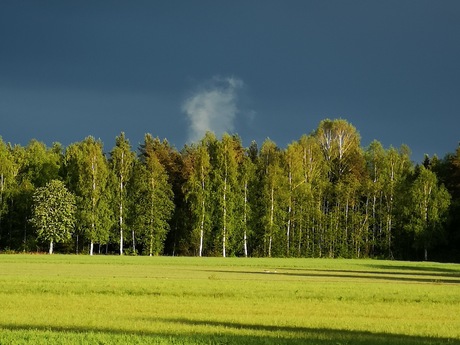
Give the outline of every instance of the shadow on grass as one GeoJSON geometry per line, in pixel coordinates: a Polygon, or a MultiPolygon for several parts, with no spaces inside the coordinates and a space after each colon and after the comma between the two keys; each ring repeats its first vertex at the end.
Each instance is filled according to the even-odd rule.
{"type": "Polygon", "coordinates": [[[447,282],[453,282],[457,283],[460,282],[460,271],[449,271],[441,269],[440,270],[424,268],[419,269],[424,272],[413,272],[418,270],[409,266],[402,268],[398,268],[398,272],[384,265],[380,266],[366,265],[379,270],[378,271],[364,270],[352,270],[316,269],[286,269],[292,271],[300,270],[303,271],[326,272],[343,273],[364,275],[391,276],[396,276],[399,280],[399,276],[404,276],[410,279],[421,280],[419,279],[430,281],[438,281],[438,277],[443,279],[447,282]],[[424,277],[436,277],[435,279],[423,278],[424,277]]]}
{"type": "MultiPolygon", "coordinates": [[[[456,265],[455,267],[444,267],[422,266],[415,266],[397,265],[391,266],[380,264],[382,265],[376,264],[365,264],[365,266],[376,269],[387,271],[391,271],[393,273],[397,273],[393,270],[397,270],[412,271],[410,274],[430,275],[435,274],[445,274],[452,275],[460,277],[460,265],[456,265]],[[422,271],[416,273],[414,271],[422,271]],[[433,272],[431,273],[424,273],[426,272],[433,272]]],[[[403,274],[403,273],[397,272],[403,274]]]]}
{"type": "MultiPolygon", "coordinates": [[[[0,325],[0,329],[17,333],[17,343],[27,343],[31,332],[40,332],[39,336],[50,339],[50,343],[81,343],[83,335],[86,341],[108,343],[120,343],[179,344],[309,344],[353,344],[360,345],[369,344],[382,345],[386,344],[407,345],[417,345],[460,344],[460,339],[437,338],[357,331],[337,330],[333,329],[280,326],[258,325],[228,322],[200,320],[193,320],[182,318],[171,319],[152,319],[152,322],[159,322],[176,324],[182,326],[209,327],[209,332],[201,333],[194,331],[187,333],[175,333],[132,330],[122,330],[99,327],[87,327],[73,326],[61,327],[29,325],[0,325]],[[264,335],[240,335],[237,331],[262,331],[264,335]],[[216,328],[214,333],[212,328],[216,328]],[[55,342],[53,340],[60,339],[55,342]]],[[[3,332],[0,332],[0,341],[2,341],[3,332]]]]}
{"type": "Polygon", "coordinates": [[[310,277],[343,278],[373,280],[399,281],[403,282],[426,283],[437,283],[460,284],[460,275],[452,274],[442,274],[414,273],[406,272],[406,273],[386,271],[388,272],[381,271],[339,270],[305,269],[283,269],[279,271],[250,271],[228,270],[204,270],[209,272],[218,273],[252,274],[261,275],[274,274],[287,276],[310,277]]]}

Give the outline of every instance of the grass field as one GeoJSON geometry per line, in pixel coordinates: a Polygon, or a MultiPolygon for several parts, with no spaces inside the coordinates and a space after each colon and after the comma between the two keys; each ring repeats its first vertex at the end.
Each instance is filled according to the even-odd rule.
{"type": "Polygon", "coordinates": [[[335,344],[460,344],[460,265],[448,264],[360,260],[204,258],[90,256],[0,255],[0,344],[335,344]]]}

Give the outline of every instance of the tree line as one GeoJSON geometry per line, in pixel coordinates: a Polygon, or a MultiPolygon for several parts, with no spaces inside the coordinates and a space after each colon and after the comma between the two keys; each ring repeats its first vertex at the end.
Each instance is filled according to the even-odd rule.
{"type": "Polygon", "coordinates": [[[458,261],[460,238],[460,148],[441,159],[426,156],[422,164],[413,164],[408,146],[384,148],[378,140],[363,148],[356,128],[343,119],[321,121],[316,130],[291,143],[284,150],[267,138],[259,148],[255,141],[245,148],[237,135],[224,134],[220,139],[209,131],[199,142],[186,145],[179,151],[164,140],[147,135],[135,151],[123,133],[118,136],[112,149],[106,152],[101,141],[90,136],[66,147],[56,143],[50,148],[34,139],[25,147],[0,141],[0,251],[43,251],[47,249],[67,253],[102,253],[163,255],[290,257],[378,257],[404,259],[429,259],[458,261]]]}

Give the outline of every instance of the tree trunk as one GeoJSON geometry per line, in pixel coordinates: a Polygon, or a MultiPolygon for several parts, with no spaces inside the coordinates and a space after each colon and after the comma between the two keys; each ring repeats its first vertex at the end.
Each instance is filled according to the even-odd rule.
{"type": "Polygon", "coordinates": [[[53,242],[51,239],[50,243],[49,252],[50,255],[53,254],[53,242]]]}
{"type": "Polygon", "coordinates": [[[204,172],[204,168],[202,164],[201,169],[201,181],[202,201],[202,212],[201,216],[200,233],[200,240],[199,253],[199,257],[202,257],[203,247],[204,228],[205,216],[205,187],[204,172]]]}
{"type": "Polygon", "coordinates": [[[150,237],[149,252],[149,256],[152,257],[153,255],[153,235],[152,233],[150,237]]]}
{"type": "Polygon", "coordinates": [[[375,246],[376,230],[377,226],[376,213],[376,196],[374,192],[372,202],[372,218],[373,222],[372,227],[372,256],[376,255],[375,254],[375,246]]]}
{"type": "Polygon", "coordinates": [[[291,223],[292,203],[292,191],[293,193],[292,186],[292,178],[291,167],[289,164],[289,172],[288,176],[289,182],[289,196],[288,213],[288,217],[286,233],[286,254],[289,258],[290,254],[290,237],[291,223]]]}
{"type": "MultiPolygon", "coordinates": [[[[227,225],[227,221],[226,217],[227,213],[226,196],[227,192],[227,176],[225,176],[224,181],[224,185],[223,204],[223,244],[222,242],[223,248],[223,257],[226,257],[226,239],[227,225]]],[[[227,170],[227,166],[226,169],[227,170]]],[[[226,172],[227,175],[227,171],[226,172]]]]}
{"type": "MultiPolygon", "coordinates": [[[[120,197],[119,214],[120,238],[120,255],[123,255],[123,175],[121,172],[120,177],[120,197]]],[[[124,165],[124,153],[122,150],[121,159],[121,167],[125,166],[124,165]]]]}
{"type": "Polygon", "coordinates": [[[120,250],[120,255],[123,255],[123,229],[120,229],[120,245],[119,252],[120,250]]]}
{"type": "MultiPolygon", "coordinates": [[[[93,156],[92,161],[92,225],[91,223],[92,228],[92,232],[91,236],[95,236],[95,229],[96,209],[96,178],[97,164],[95,160],[97,158],[93,156]]],[[[94,245],[92,240],[91,239],[90,250],[90,254],[92,257],[93,253],[94,245]]]]}
{"type": "Polygon", "coordinates": [[[269,243],[268,256],[271,257],[272,243],[273,228],[274,222],[274,187],[272,187],[271,190],[271,199],[270,218],[269,239],[269,243]]]}
{"type": "Polygon", "coordinates": [[[244,191],[244,249],[245,257],[248,257],[247,240],[247,197],[247,191],[248,185],[247,187],[247,183],[245,180],[244,191]]]}
{"type": "Polygon", "coordinates": [[[388,242],[388,251],[390,259],[393,259],[393,255],[391,247],[392,247],[392,218],[391,214],[388,214],[387,221],[388,226],[387,230],[388,242]]]}
{"type": "Polygon", "coordinates": [[[135,236],[135,232],[133,227],[132,232],[132,246],[133,254],[136,253],[136,249],[135,236]]]}
{"type": "Polygon", "coordinates": [[[205,202],[204,197],[203,195],[202,206],[202,214],[200,228],[200,240],[199,253],[199,257],[201,257],[202,256],[203,246],[204,228],[205,212],[205,202]]]}
{"type": "Polygon", "coordinates": [[[122,202],[120,202],[120,215],[119,219],[120,229],[120,245],[119,252],[120,250],[120,255],[123,255],[123,218],[122,214],[123,210],[122,202]]]}
{"type": "MultiPolygon", "coordinates": [[[[286,233],[286,254],[288,258],[290,255],[290,246],[291,228],[291,220],[292,208],[292,204],[291,195],[289,198],[288,213],[288,217],[286,233]]],[[[294,233],[293,236],[294,238],[294,233]]]]}

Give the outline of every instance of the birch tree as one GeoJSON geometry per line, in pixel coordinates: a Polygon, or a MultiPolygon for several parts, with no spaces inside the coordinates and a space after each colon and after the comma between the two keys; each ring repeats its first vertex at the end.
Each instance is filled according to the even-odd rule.
{"type": "Polygon", "coordinates": [[[266,139],[262,145],[260,151],[260,160],[262,176],[263,200],[261,200],[263,211],[262,219],[264,231],[264,250],[266,255],[270,258],[273,254],[278,255],[285,252],[280,245],[285,242],[281,232],[284,226],[286,198],[286,180],[282,166],[282,161],[283,157],[281,152],[273,141],[266,139]]]}
{"type": "Polygon", "coordinates": [[[218,236],[221,240],[223,257],[227,257],[228,245],[229,241],[234,232],[237,221],[237,213],[236,215],[238,165],[242,154],[242,148],[239,139],[224,133],[221,141],[217,143],[215,165],[213,168],[213,178],[214,192],[216,196],[215,219],[220,233],[218,236]]]}
{"type": "Polygon", "coordinates": [[[403,187],[407,177],[410,173],[412,166],[410,159],[410,152],[407,146],[403,146],[398,150],[392,147],[388,149],[385,157],[383,175],[383,199],[385,207],[384,214],[384,230],[385,242],[384,246],[390,258],[393,258],[392,247],[392,241],[394,234],[395,205],[406,198],[402,194],[407,193],[403,187]]]}
{"type": "Polygon", "coordinates": [[[366,164],[369,178],[365,187],[365,193],[366,197],[365,206],[365,217],[371,228],[371,238],[369,238],[369,230],[364,233],[364,241],[366,245],[366,252],[375,255],[375,248],[377,236],[382,233],[383,213],[383,206],[382,204],[384,184],[386,180],[385,176],[387,167],[386,164],[386,153],[381,143],[375,140],[374,140],[367,149],[365,153],[366,164]]]}
{"type": "Polygon", "coordinates": [[[109,180],[109,175],[108,163],[103,151],[103,145],[101,141],[96,141],[92,136],[85,138],[82,142],[70,145],[66,151],[65,157],[66,171],[69,184],[77,197],[79,225],[82,231],[86,236],[89,241],[89,252],[92,256],[94,252],[94,243],[105,244],[109,239],[109,232],[113,221],[111,209],[108,205],[110,201],[109,194],[106,190],[109,180]]]}
{"type": "Polygon", "coordinates": [[[37,231],[38,237],[49,242],[49,254],[53,254],[53,247],[55,243],[61,242],[70,239],[71,233],[74,227],[75,219],[75,210],[76,206],[73,194],[69,192],[61,181],[57,180],[52,180],[43,187],[38,188],[35,192],[33,198],[33,215],[31,220],[37,231]]]}
{"type": "Polygon", "coordinates": [[[299,187],[301,206],[301,216],[298,234],[298,256],[302,255],[302,244],[305,243],[306,247],[303,252],[316,256],[321,256],[324,239],[324,223],[323,210],[325,203],[326,192],[329,182],[327,178],[328,172],[326,162],[322,154],[320,145],[314,136],[307,136],[305,135],[300,138],[299,142],[302,158],[302,171],[303,183],[299,187]]]}
{"type": "MultiPolygon", "coordinates": [[[[134,152],[132,152],[130,142],[125,138],[125,134],[122,132],[116,139],[116,144],[111,152],[110,165],[114,175],[115,174],[117,190],[115,199],[117,203],[116,213],[118,217],[119,237],[119,251],[120,255],[123,255],[123,242],[124,236],[125,218],[127,198],[127,185],[131,177],[135,156],[134,152]]],[[[133,251],[134,247],[134,240],[133,243],[133,251]]]]}
{"type": "Polygon", "coordinates": [[[249,253],[248,246],[248,239],[251,234],[250,219],[252,215],[252,204],[251,199],[256,198],[251,192],[255,177],[255,165],[249,155],[248,149],[242,154],[240,163],[238,167],[238,177],[239,185],[238,183],[239,200],[237,208],[240,215],[239,220],[241,232],[239,238],[242,239],[243,252],[245,257],[248,257],[249,253]]]}
{"type": "Polygon", "coordinates": [[[329,195],[324,208],[325,214],[328,219],[327,235],[329,250],[329,256],[334,256],[338,244],[342,249],[347,247],[346,241],[348,237],[349,205],[348,200],[350,188],[355,185],[356,178],[359,180],[363,170],[364,163],[360,146],[360,137],[355,127],[343,119],[333,120],[327,119],[322,121],[315,133],[315,135],[321,148],[326,162],[328,166],[328,176],[331,183],[329,195]]]}
{"type": "Polygon", "coordinates": [[[8,209],[8,200],[12,193],[13,193],[13,189],[16,184],[15,178],[16,178],[18,172],[18,168],[14,160],[14,158],[10,148],[3,141],[0,136],[0,241],[1,243],[3,232],[3,216],[7,213],[8,209]]]}
{"type": "Polygon", "coordinates": [[[414,232],[419,247],[423,248],[424,254],[424,261],[428,260],[428,250],[432,242],[435,231],[439,230],[441,225],[445,218],[450,202],[450,196],[443,185],[439,186],[436,175],[431,171],[422,166],[420,166],[418,175],[411,187],[407,201],[406,209],[409,216],[409,221],[406,225],[406,229],[414,232]]]}
{"type": "Polygon", "coordinates": [[[43,143],[36,140],[32,140],[24,147],[16,145],[10,149],[15,163],[13,173],[16,177],[8,182],[14,182],[12,193],[9,199],[9,214],[10,222],[7,235],[9,246],[14,246],[14,243],[21,244],[25,250],[28,242],[28,235],[31,225],[30,220],[33,200],[31,199],[36,188],[42,187],[52,180],[59,178],[59,173],[62,161],[62,148],[60,144],[56,143],[50,148],[43,143]]]}
{"type": "Polygon", "coordinates": [[[347,174],[353,171],[355,159],[360,155],[360,137],[355,127],[350,124],[346,121],[342,119],[332,120],[327,119],[320,122],[319,126],[315,133],[317,139],[323,152],[325,159],[329,166],[329,174],[331,181],[338,181],[346,174],[347,174]]]}
{"type": "Polygon", "coordinates": [[[197,144],[193,144],[184,151],[184,164],[188,173],[184,187],[184,193],[192,215],[192,226],[193,240],[198,242],[198,256],[203,256],[205,236],[209,231],[210,216],[212,208],[210,203],[211,183],[210,177],[211,167],[210,156],[208,150],[208,144],[214,139],[211,137],[206,138],[197,144]]]}
{"type": "MultiPolygon", "coordinates": [[[[285,167],[288,184],[288,195],[286,233],[286,255],[291,257],[291,243],[295,238],[294,231],[297,227],[299,232],[302,231],[302,226],[301,221],[303,210],[302,206],[306,200],[304,185],[303,154],[303,149],[299,142],[293,142],[287,146],[285,157],[285,167]]],[[[296,239],[301,241],[301,235],[296,239]]]]}
{"type": "MultiPolygon", "coordinates": [[[[168,180],[171,185],[174,196],[174,209],[173,214],[169,222],[170,229],[165,242],[165,252],[173,256],[177,253],[188,254],[186,248],[189,242],[187,238],[189,234],[187,231],[187,209],[184,198],[183,187],[187,173],[183,163],[181,154],[165,139],[153,138],[151,144],[158,159],[164,168],[168,176],[168,180]]],[[[142,144],[140,151],[141,158],[143,154],[142,144]]]]}
{"type": "Polygon", "coordinates": [[[149,256],[157,255],[162,253],[169,226],[168,222],[174,209],[172,188],[168,180],[168,176],[163,165],[159,161],[153,145],[154,140],[150,134],[146,134],[143,145],[141,147],[141,163],[136,165],[135,174],[135,209],[136,218],[134,222],[135,226],[140,229],[143,243],[149,256]]]}

